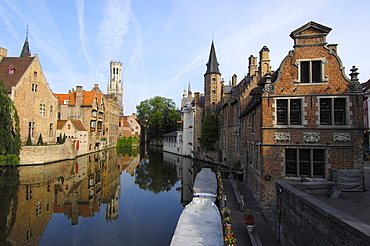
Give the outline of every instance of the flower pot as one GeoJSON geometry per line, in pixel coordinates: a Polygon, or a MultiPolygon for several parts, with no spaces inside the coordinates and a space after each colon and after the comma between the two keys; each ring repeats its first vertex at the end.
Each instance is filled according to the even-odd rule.
{"type": "Polygon", "coordinates": [[[255,226],[253,225],[246,225],[248,231],[251,232],[253,231],[255,226]]]}

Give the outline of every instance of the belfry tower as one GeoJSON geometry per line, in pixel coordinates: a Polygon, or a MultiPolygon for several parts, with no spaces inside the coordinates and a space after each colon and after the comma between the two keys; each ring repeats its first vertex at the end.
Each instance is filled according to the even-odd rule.
{"type": "Polygon", "coordinates": [[[117,97],[117,103],[120,107],[124,107],[122,106],[123,98],[123,87],[121,78],[122,72],[122,63],[114,61],[115,62],[111,61],[110,64],[110,78],[108,82],[107,89],[107,94],[113,95],[117,97]]]}
{"type": "Polygon", "coordinates": [[[219,70],[216,54],[213,41],[212,41],[209,58],[207,65],[206,63],[207,68],[206,72],[204,75],[204,83],[205,109],[206,113],[210,111],[215,111],[217,106],[221,101],[222,85],[221,78],[221,74],[219,70]]]}

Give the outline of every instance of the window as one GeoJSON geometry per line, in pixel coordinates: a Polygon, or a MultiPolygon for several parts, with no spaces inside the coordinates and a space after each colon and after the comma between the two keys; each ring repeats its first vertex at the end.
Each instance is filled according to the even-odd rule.
{"type": "Polygon", "coordinates": [[[32,92],[37,92],[38,85],[33,83],[32,86],[32,92]]]}
{"type": "Polygon", "coordinates": [[[315,178],[313,177],[321,178],[325,178],[325,149],[286,149],[285,154],[286,176],[302,177],[306,177],[315,178]]]}
{"type": "Polygon", "coordinates": [[[42,202],[38,201],[36,203],[36,216],[41,214],[41,203],[42,202]]]}
{"type": "Polygon", "coordinates": [[[212,77],[212,82],[216,82],[216,78],[212,77]]]}
{"type": "Polygon", "coordinates": [[[102,119],[104,114],[101,112],[99,112],[99,118],[102,119]]]}
{"type": "Polygon", "coordinates": [[[90,131],[95,131],[96,125],[96,121],[94,120],[93,119],[90,123],[90,131]]]}
{"type": "Polygon", "coordinates": [[[97,128],[97,129],[100,133],[102,130],[102,121],[98,121],[97,128]]]}
{"type": "Polygon", "coordinates": [[[280,125],[300,125],[301,123],[301,113],[302,115],[301,108],[301,99],[278,99],[277,101],[276,99],[277,109],[277,124],[280,125]]]}
{"type": "Polygon", "coordinates": [[[39,115],[40,117],[44,117],[45,115],[45,104],[40,104],[40,108],[39,115]]]}
{"type": "Polygon", "coordinates": [[[50,112],[49,117],[52,117],[53,115],[53,106],[50,106],[50,112]]]}
{"type": "Polygon", "coordinates": [[[65,101],[64,99],[64,104],[69,104],[69,100],[67,98],[65,101]]]}
{"type": "Polygon", "coordinates": [[[322,62],[322,60],[315,60],[311,61],[300,61],[300,82],[303,83],[319,83],[323,82],[322,62]]]}
{"type": "Polygon", "coordinates": [[[71,125],[69,123],[67,126],[67,129],[71,129],[71,125]]]}
{"type": "Polygon", "coordinates": [[[97,112],[98,111],[94,110],[92,112],[92,117],[96,117],[97,116],[97,112]]]}
{"type": "Polygon", "coordinates": [[[212,105],[210,106],[215,107],[215,102],[212,102],[212,105]]]}
{"type": "Polygon", "coordinates": [[[35,129],[35,122],[29,122],[29,135],[33,138],[34,137],[35,129]]]}
{"type": "Polygon", "coordinates": [[[323,125],[345,125],[346,123],[346,99],[344,98],[321,98],[320,101],[320,124],[323,125]]]}
{"type": "Polygon", "coordinates": [[[34,71],[34,78],[37,78],[37,73],[38,72],[34,71]]]}
{"type": "Polygon", "coordinates": [[[49,128],[49,137],[53,137],[53,125],[54,124],[50,123],[49,128]]]}
{"type": "Polygon", "coordinates": [[[216,90],[213,89],[212,92],[213,95],[216,94],[216,90]]]}

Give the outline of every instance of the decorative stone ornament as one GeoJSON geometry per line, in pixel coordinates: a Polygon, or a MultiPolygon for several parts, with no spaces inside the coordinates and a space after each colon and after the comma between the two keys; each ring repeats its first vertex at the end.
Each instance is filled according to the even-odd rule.
{"type": "Polygon", "coordinates": [[[272,84],[271,79],[271,75],[272,74],[268,73],[265,75],[266,81],[264,87],[264,92],[270,94],[272,94],[274,91],[274,86],[272,84]]]}
{"type": "Polygon", "coordinates": [[[320,133],[316,132],[306,132],[305,134],[304,132],[303,138],[305,142],[315,142],[317,143],[320,139],[320,133]]]}
{"type": "Polygon", "coordinates": [[[359,73],[356,71],[359,69],[354,66],[352,66],[351,73],[349,74],[351,77],[351,81],[350,79],[349,86],[350,90],[360,90],[361,88],[359,81],[357,77],[359,73]]]}
{"type": "Polygon", "coordinates": [[[274,135],[274,140],[277,141],[290,141],[290,133],[282,132],[275,132],[274,135]]]}
{"type": "Polygon", "coordinates": [[[334,133],[333,136],[333,140],[336,141],[342,142],[349,141],[350,141],[350,134],[348,133],[334,133]]]}

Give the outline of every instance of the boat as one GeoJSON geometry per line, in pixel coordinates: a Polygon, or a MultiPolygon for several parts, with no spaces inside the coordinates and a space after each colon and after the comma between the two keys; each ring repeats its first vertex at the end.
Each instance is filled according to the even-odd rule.
{"type": "Polygon", "coordinates": [[[209,168],[203,168],[197,175],[194,184],[194,196],[191,202],[186,206],[181,214],[171,241],[171,246],[206,245],[219,246],[223,246],[223,232],[221,218],[219,210],[215,203],[214,203],[217,196],[217,178],[214,172],[209,168]]]}
{"type": "Polygon", "coordinates": [[[212,202],[210,198],[194,197],[192,201],[186,206],[181,214],[171,241],[171,246],[208,245],[219,246],[223,246],[223,234],[221,218],[219,210],[217,206],[212,202]]]}
{"type": "Polygon", "coordinates": [[[209,168],[202,168],[202,169],[197,175],[194,184],[193,189],[194,193],[194,197],[198,197],[209,198],[214,202],[215,202],[217,195],[218,185],[217,178],[214,172],[209,168]]]}

